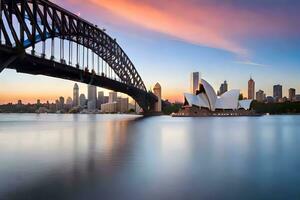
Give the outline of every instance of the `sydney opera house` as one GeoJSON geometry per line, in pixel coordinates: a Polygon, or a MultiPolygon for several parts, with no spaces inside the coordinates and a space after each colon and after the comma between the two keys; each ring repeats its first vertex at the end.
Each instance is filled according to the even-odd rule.
{"type": "Polygon", "coordinates": [[[185,101],[184,105],[184,109],[180,114],[192,114],[190,113],[197,114],[216,114],[220,115],[224,114],[232,115],[230,114],[239,115],[244,115],[251,112],[249,112],[252,100],[239,100],[240,90],[230,90],[219,96],[218,97],[216,93],[212,86],[205,80],[201,79],[199,86],[199,88],[196,92],[196,94],[192,94],[186,93],[184,95],[185,101]]]}

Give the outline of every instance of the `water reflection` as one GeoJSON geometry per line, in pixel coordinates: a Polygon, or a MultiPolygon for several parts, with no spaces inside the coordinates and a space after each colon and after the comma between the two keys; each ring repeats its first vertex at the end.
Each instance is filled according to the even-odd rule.
{"type": "Polygon", "coordinates": [[[296,198],[300,196],[296,186],[300,184],[298,146],[300,139],[298,132],[300,125],[300,117],[276,116],[272,117],[252,118],[243,117],[239,118],[179,118],[161,117],[139,118],[135,116],[109,115],[0,115],[0,199],[154,199],[232,199],[264,197],[271,198],[279,197],[296,198]]]}
{"type": "MultiPolygon", "coordinates": [[[[17,179],[11,181],[16,187],[1,187],[0,195],[4,194],[8,198],[23,198],[24,195],[30,198],[39,199],[43,198],[51,199],[53,190],[58,190],[56,198],[68,198],[68,195],[78,190],[77,186],[81,188],[87,182],[92,182],[101,179],[111,178],[118,168],[122,168],[124,162],[130,155],[130,142],[128,142],[128,133],[133,125],[136,118],[132,117],[126,118],[121,117],[117,118],[114,117],[102,119],[94,115],[87,115],[83,117],[73,116],[58,116],[58,121],[54,129],[51,125],[48,130],[44,129],[46,123],[50,123],[40,118],[35,123],[30,126],[22,124],[23,129],[20,133],[20,127],[8,127],[9,122],[5,123],[1,123],[2,130],[9,130],[9,134],[1,130],[1,139],[10,140],[6,145],[1,142],[1,158],[7,159],[6,167],[1,168],[1,176],[6,175],[2,173],[9,170],[11,171],[10,177],[17,179]],[[20,174],[20,179],[14,176],[20,174]],[[31,173],[23,172],[24,169],[31,173]],[[2,126],[6,126],[6,129],[2,126]]],[[[1,186],[5,185],[4,179],[0,179],[1,186]]],[[[130,137],[134,136],[134,130],[133,133],[130,137]]]]}

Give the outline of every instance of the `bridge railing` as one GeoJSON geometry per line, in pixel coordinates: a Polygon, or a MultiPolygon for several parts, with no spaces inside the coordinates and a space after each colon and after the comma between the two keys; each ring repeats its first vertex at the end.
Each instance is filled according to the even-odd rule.
{"type": "MultiPolygon", "coordinates": [[[[86,55],[80,59],[78,63],[77,63],[75,59],[70,59],[68,54],[74,50],[68,50],[67,52],[67,56],[65,53],[63,57],[58,56],[54,56],[61,53],[60,52],[56,53],[54,51],[54,55],[48,55],[44,53],[46,52],[37,51],[42,48],[39,44],[38,44],[33,52],[32,48],[27,48],[24,53],[43,59],[51,60],[51,61],[59,63],[64,64],[70,67],[78,68],[82,70],[87,71],[91,73],[95,73],[96,75],[103,76],[110,79],[118,81],[122,83],[125,83],[113,70],[105,61],[98,56],[89,51],[88,55],[86,55]],[[87,62],[87,58],[85,57],[89,57],[89,63],[87,62]],[[91,58],[94,57],[94,59],[91,58]]],[[[81,51],[82,53],[84,47],[83,46],[79,46],[80,49],[81,47],[81,51]]],[[[68,43],[68,41],[64,41],[64,43],[68,43]]],[[[86,50],[84,50],[86,54],[87,54],[86,50]]]]}

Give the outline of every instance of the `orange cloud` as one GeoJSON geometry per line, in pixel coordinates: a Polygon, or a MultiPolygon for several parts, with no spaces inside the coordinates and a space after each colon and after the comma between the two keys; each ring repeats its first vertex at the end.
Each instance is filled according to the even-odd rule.
{"type": "Polygon", "coordinates": [[[204,9],[205,13],[201,10],[196,10],[189,7],[185,8],[175,2],[169,3],[169,6],[163,9],[152,6],[142,1],[124,0],[88,0],[92,3],[108,10],[112,13],[137,25],[151,30],[169,35],[181,40],[200,45],[227,50],[239,54],[246,54],[246,50],[241,47],[235,42],[223,36],[221,32],[204,21],[198,21],[206,18],[209,19],[207,14],[213,10],[209,8],[204,9]]]}
{"type": "MultiPolygon", "coordinates": [[[[243,57],[249,56],[248,50],[242,46],[240,40],[252,35],[267,36],[289,31],[291,26],[290,21],[283,16],[275,13],[270,13],[263,10],[250,10],[237,8],[227,5],[208,3],[197,4],[187,1],[173,1],[161,0],[158,2],[143,0],[87,0],[88,6],[92,5],[94,12],[98,15],[107,15],[107,11],[113,20],[117,20],[121,23],[126,22],[146,29],[165,34],[184,41],[195,44],[225,50],[231,52],[243,57]]],[[[81,8],[84,7],[79,0],[68,0],[72,3],[78,4],[81,8]]]]}

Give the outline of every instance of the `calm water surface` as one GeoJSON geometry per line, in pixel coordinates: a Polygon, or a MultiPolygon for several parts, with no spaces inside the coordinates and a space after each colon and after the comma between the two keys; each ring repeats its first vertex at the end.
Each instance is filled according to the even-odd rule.
{"type": "Polygon", "coordinates": [[[150,199],[300,199],[300,116],[279,116],[224,118],[187,118],[155,117],[144,118],[126,115],[92,115],[0,114],[0,199],[65,199],[150,199]]]}

